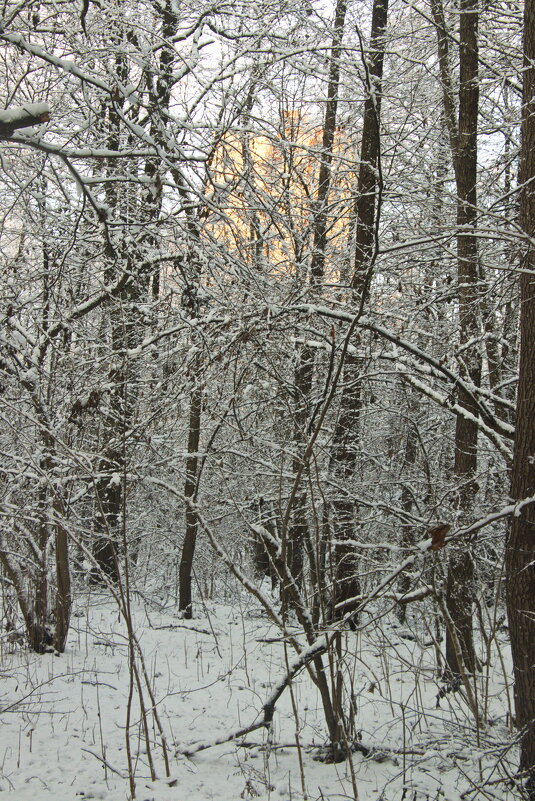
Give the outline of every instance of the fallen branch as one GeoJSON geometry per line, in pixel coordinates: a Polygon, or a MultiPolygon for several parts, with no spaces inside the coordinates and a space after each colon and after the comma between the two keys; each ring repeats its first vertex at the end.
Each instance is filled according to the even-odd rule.
{"type": "Polygon", "coordinates": [[[81,750],[86,752],[90,754],[102,763],[104,766],[117,775],[122,779],[129,778],[124,773],[115,768],[105,759],[101,756],[95,752],[87,748],[82,748],[81,750]]]}
{"type": "Polygon", "coordinates": [[[167,630],[186,629],[186,630],[210,636],[213,633],[206,629],[201,628],[184,624],[165,624],[167,625],[155,626],[151,626],[151,630],[167,630]]]}
{"type": "Polygon", "coordinates": [[[223,735],[215,740],[207,741],[198,741],[184,747],[179,746],[176,750],[175,755],[181,755],[189,757],[203,750],[222,744],[229,742],[251,733],[261,728],[265,728],[271,724],[264,721],[260,721],[243,728],[223,735]]]}

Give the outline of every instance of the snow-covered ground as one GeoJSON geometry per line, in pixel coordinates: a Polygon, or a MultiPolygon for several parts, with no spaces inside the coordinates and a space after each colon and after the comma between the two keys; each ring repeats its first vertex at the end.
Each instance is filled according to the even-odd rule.
{"type": "MultiPolygon", "coordinates": [[[[319,698],[305,670],[279,700],[271,736],[261,729],[247,736],[245,741],[229,742],[199,752],[190,758],[179,754],[180,748],[199,740],[210,741],[255,721],[274,683],[284,675],[286,662],[294,657],[268,620],[246,597],[233,607],[211,604],[192,621],[181,621],[174,612],[137,597],[133,599],[134,625],[168,746],[171,778],[166,778],[161,741],[150,710],[151,700],[142,683],[148,729],[149,750],[139,714],[139,695],[134,685],[129,737],[137,800],[236,801],[246,799],[337,801],[358,798],[362,801],[456,801],[476,799],[519,799],[518,790],[509,789],[503,779],[513,772],[517,754],[508,728],[507,649],[493,650],[492,671],[484,665],[473,694],[482,720],[478,728],[463,693],[448,693],[436,704],[441,683],[436,667],[436,653],[423,623],[413,622],[410,633],[397,625],[393,616],[344,635],[346,685],[352,687],[359,741],[372,749],[371,754],[355,753],[350,761],[330,765],[316,759],[326,737],[319,698]],[[158,778],[151,781],[148,750],[158,778]]],[[[130,799],[126,743],[127,708],[130,683],[129,652],[125,626],[112,599],[93,593],[78,602],[66,654],[37,656],[4,638],[1,643],[0,797],[28,801],[38,799],[130,799]]]]}

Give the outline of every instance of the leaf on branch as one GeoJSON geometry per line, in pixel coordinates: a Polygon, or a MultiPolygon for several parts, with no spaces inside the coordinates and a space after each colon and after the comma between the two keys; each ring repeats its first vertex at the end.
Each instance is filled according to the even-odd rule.
{"type": "Polygon", "coordinates": [[[432,540],[431,550],[435,551],[440,549],[444,547],[446,534],[450,531],[452,525],[448,524],[440,524],[430,529],[428,533],[432,540]]]}

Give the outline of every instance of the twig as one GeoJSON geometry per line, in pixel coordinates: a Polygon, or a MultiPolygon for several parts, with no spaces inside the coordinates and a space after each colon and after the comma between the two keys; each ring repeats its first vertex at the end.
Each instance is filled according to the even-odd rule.
{"type": "Polygon", "coordinates": [[[98,754],[91,750],[87,748],[82,748],[81,750],[86,752],[92,755],[98,760],[108,769],[123,779],[127,779],[128,777],[127,775],[112,766],[108,761],[98,754]]]}
{"type": "Polygon", "coordinates": [[[171,630],[181,628],[202,634],[206,635],[211,636],[212,632],[211,632],[206,629],[198,628],[193,626],[189,626],[185,624],[166,624],[168,625],[156,626],[151,626],[152,630],[171,630]]]}

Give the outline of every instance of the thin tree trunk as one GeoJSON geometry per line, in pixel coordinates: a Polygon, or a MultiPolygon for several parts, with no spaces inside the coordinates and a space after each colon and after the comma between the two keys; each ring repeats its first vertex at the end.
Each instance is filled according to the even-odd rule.
{"type": "MultiPolygon", "coordinates": [[[[481,380],[481,357],[477,343],[479,336],[479,283],[476,229],[477,136],[479,91],[478,76],[478,0],[461,0],[460,8],[459,53],[459,88],[458,119],[455,112],[455,101],[449,65],[448,38],[441,0],[433,0],[432,6],[438,41],[439,61],[443,92],[445,116],[450,138],[457,191],[457,251],[459,307],[460,374],[478,387],[481,380]]],[[[447,630],[446,645],[446,663],[448,674],[457,675],[463,672],[462,660],[466,669],[472,673],[476,665],[472,625],[472,611],[474,599],[474,565],[471,545],[464,542],[453,545],[450,551],[446,592],[446,607],[456,631],[447,630]],[[457,653],[456,641],[462,653],[457,653]]],[[[458,403],[472,415],[473,420],[459,414],[456,419],[454,472],[458,485],[456,505],[462,520],[466,520],[472,512],[478,487],[476,479],[477,461],[478,410],[474,401],[460,388],[458,394],[458,403]]]]}
{"type": "MultiPolygon", "coordinates": [[[[293,441],[294,453],[292,461],[292,468],[294,476],[298,476],[302,468],[301,456],[304,451],[307,437],[307,426],[310,415],[311,398],[314,370],[314,350],[305,344],[301,348],[297,355],[297,363],[294,374],[294,402],[293,441]]],[[[286,556],[291,575],[299,585],[303,579],[305,541],[309,535],[307,517],[307,495],[306,484],[301,476],[301,481],[294,498],[286,545],[286,556]]],[[[281,590],[284,596],[285,587],[281,582],[281,590]]],[[[283,536],[283,549],[285,544],[283,536]]]]}
{"type": "MultiPolygon", "coordinates": [[[[339,617],[353,610],[351,599],[361,594],[354,545],[357,507],[351,485],[356,470],[359,451],[359,422],[362,402],[361,395],[361,380],[363,369],[363,358],[348,352],[344,366],[340,409],[333,438],[332,467],[336,481],[348,489],[331,500],[335,540],[334,555],[334,606],[339,605],[339,617]]],[[[351,286],[355,302],[363,303],[367,295],[376,242],[377,208],[377,195],[380,188],[379,168],[380,158],[380,112],[385,41],[384,37],[388,14],[388,0],[374,0],[367,71],[368,94],[365,100],[360,162],[355,210],[356,230],[356,248],[351,286]]]]}
{"type": "MultiPolygon", "coordinates": [[[[516,501],[535,494],[535,210],[535,0],[526,0],[524,15],[524,51],[521,180],[521,225],[526,235],[526,252],[522,263],[521,286],[521,306],[520,357],[516,431],[513,461],[511,495],[516,501]]],[[[506,548],[507,604],[515,684],[516,725],[521,729],[521,745],[520,768],[525,774],[530,801],[535,801],[535,504],[523,507],[519,515],[513,517],[506,548]]]]}
{"type": "MultiPolygon", "coordinates": [[[[333,154],[337,120],[341,49],[347,8],[347,0],[337,0],[335,11],[325,114],[323,128],[321,158],[317,193],[314,204],[313,242],[310,272],[311,287],[314,293],[318,291],[323,281],[326,255],[328,224],[328,198],[331,186],[333,154]]],[[[309,420],[314,371],[314,350],[305,344],[298,353],[294,377],[295,405],[293,443],[294,448],[293,471],[297,477],[302,469],[301,456],[305,449],[309,420]]],[[[295,496],[290,525],[288,531],[287,556],[291,574],[297,582],[302,582],[305,544],[310,537],[307,519],[307,493],[303,478],[295,496]]]]}
{"type": "Polygon", "coordinates": [[[356,537],[355,522],[358,508],[354,496],[352,484],[358,460],[359,448],[359,426],[361,407],[361,385],[362,359],[352,354],[347,354],[344,367],[341,404],[335,429],[332,453],[332,472],[340,489],[340,494],[333,498],[331,504],[332,526],[335,542],[333,550],[333,609],[338,605],[338,612],[334,617],[341,617],[353,609],[354,605],[350,600],[360,595],[361,589],[354,541],[356,537]]]}
{"type": "Polygon", "coordinates": [[[55,515],[55,546],[56,568],[56,586],[55,609],[56,620],[55,625],[54,646],[59,653],[64,651],[70,623],[71,607],[72,603],[70,567],[68,541],[68,533],[62,519],[65,512],[64,506],[60,499],[56,498],[53,503],[55,515]]]}
{"type": "MultiPolygon", "coordinates": [[[[414,468],[416,461],[418,436],[416,422],[411,418],[408,422],[403,463],[401,468],[403,485],[402,485],[400,503],[403,510],[409,516],[412,512],[414,504],[414,488],[410,486],[414,478],[414,468]]],[[[415,533],[413,524],[407,520],[402,525],[401,546],[408,549],[414,545],[415,533]]],[[[410,591],[411,580],[407,573],[402,573],[399,580],[398,588],[399,592],[404,594],[410,591]]],[[[397,610],[398,619],[402,623],[406,622],[407,604],[399,604],[397,610]]],[[[412,395],[409,395],[408,404],[408,411],[411,416],[416,414],[416,404],[412,395]]]]}
{"type": "MultiPolygon", "coordinates": [[[[183,613],[184,618],[191,619],[192,615],[192,573],[198,526],[197,515],[192,505],[196,497],[199,460],[198,454],[200,439],[202,415],[202,391],[198,384],[192,390],[190,402],[186,467],[186,475],[184,489],[184,494],[186,502],[185,521],[185,532],[179,570],[179,611],[183,613]]],[[[200,375],[200,361],[196,356],[196,365],[193,373],[198,379],[200,375]]]]}

